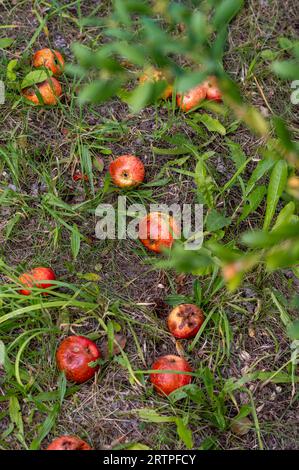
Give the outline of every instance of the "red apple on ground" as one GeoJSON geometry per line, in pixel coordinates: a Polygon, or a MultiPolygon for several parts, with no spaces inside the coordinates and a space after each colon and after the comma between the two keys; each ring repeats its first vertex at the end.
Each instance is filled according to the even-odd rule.
{"type": "Polygon", "coordinates": [[[204,321],[204,316],[203,312],[200,308],[193,304],[181,304],[176,307],[172,310],[168,316],[167,320],[167,324],[170,331],[172,335],[176,338],[181,339],[185,339],[192,338],[196,335],[204,321]]]}
{"type": "MultiPolygon", "coordinates": [[[[175,390],[187,384],[191,383],[192,378],[190,375],[182,374],[176,374],[163,372],[159,373],[150,373],[150,379],[156,391],[161,395],[168,395],[175,390]]],[[[160,357],[152,366],[151,369],[154,370],[168,371],[193,372],[188,362],[184,358],[174,355],[168,355],[160,357]]]]}
{"type": "Polygon", "coordinates": [[[93,367],[89,365],[91,362],[95,361],[101,357],[100,351],[95,343],[89,339],[83,336],[70,336],[62,341],[57,350],[56,355],[56,360],[59,371],[64,371],[67,379],[76,383],[81,383],[85,382],[94,376],[99,367],[100,366],[93,367]]]}
{"type": "Polygon", "coordinates": [[[222,101],[222,93],[218,86],[217,78],[213,76],[211,76],[204,82],[204,86],[206,87],[206,98],[209,100],[220,102],[222,101]]]}
{"type": "MultiPolygon", "coordinates": [[[[51,268],[41,267],[37,267],[28,272],[24,273],[19,276],[19,282],[26,287],[35,287],[41,289],[46,289],[54,285],[52,283],[46,281],[51,281],[56,279],[55,273],[51,268]],[[40,282],[44,280],[46,282],[40,282]]],[[[31,290],[27,289],[19,290],[20,294],[27,295],[27,296],[31,294],[31,290]]]]}
{"type": "Polygon", "coordinates": [[[160,254],[165,248],[171,248],[171,247],[176,236],[179,236],[180,232],[179,228],[174,219],[174,218],[165,213],[159,212],[152,212],[140,220],[139,227],[139,238],[143,245],[150,250],[160,254]]]}
{"type": "Polygon", "coordinates": [[[57,450],[63,450],[67,451],[80,450],[78,451],[92,450],[92,449],[87,443],[76,436],[72,435],[64,435],[53,440],[49,445],[46,450],[56,451],[57,450]]]}
{"type": "Polygon", "coordinates": [[[200,104],[206,97],[207,89],[203,84],[200,84],[195,87],[184,93],[178,93],[177,96],[177,103],[180,108],[184,111],[188,111],[194,108],[200,104]]]}
{"type": "Polygon", "coordinates": [[[145,174],[144,166],[140,159],[133,155],[123,155],[112,161],[109,167],[109,171],[114,184],[122,188],[131,188],[136,186],[143,182],[145,174]]]}
{"type": "Polygon", "coordinates": [[[33,67],[45,67],[52,71],[54,76],[59,76],[63,72],[64,66],[64,60],[62,56],[58,51],[49,49],[48,47],[43,49],[39,50],[34,54],[32,62],[33,67]]]}
{"type": "Polygon", "coordinates": [[[34,86],[28,87],[21,91],[22,95],[28,100],[37,105],[53,105],[57,104],[58,100],[62,93],[62,89],[60,83],[53,77],[51,77],[46,80],[40,83],[36,84],[36,88],[37,87],[41,96],[40,100],[34,86]]]}

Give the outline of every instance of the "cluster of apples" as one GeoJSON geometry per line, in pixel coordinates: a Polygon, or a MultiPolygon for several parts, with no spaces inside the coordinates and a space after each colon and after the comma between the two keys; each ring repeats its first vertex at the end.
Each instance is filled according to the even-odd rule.
{"type": "MultiPolygon", "coordinates": [[[[101,353],[97,345],[87,337],[81,336],[69,336],[61,342],[56,351],[56,361],[58,369],[64,372],[67,380],[79,384],[83,383],[91,379],[100,369],[98,362],[101,357],[101,353]]],[[[35,104],[56,104],[58,99],[62,92],[60,83],[54,76],[58,76],[63,72],[64,61],[60,53],[49,49],[42,49],[34,54],[32,63],[34,67],[47,67],[54,75],[41,83],[37,84],[38,94],[32,87],[22,90],[23,95],[35,104]]],[[[150,380],[157,393],[164,396],[191,382],[192,378],[190,374],[192,370],[188,362],[182,357],[174,355],[166,355],[161,357],[153,363],[150,376],[150,380]]],[[[173,217],[161,212],[152,212],[142,219],[139,224],[139,239],[148,250],[158,253],[172,246],[175,235],[179,233],[179,229],[173,217]]],[[[189,339],[195,337],[204,321],[204,315],[201,309],[193,304],[181,304],[173,309],[168,315],[167,325],[170,332],[176,339],[189,339]]],[[[122,155],[111,162],[109,169],[112,181],[120,188],[127,189],[136,187],[143,182],[145,175],[145,169],[141,160],[133,155],[122,155]]],[[[197,86],[184,95],[177,94],[177,103],[185,112],[197,106],[205,98],[221,102],[222,97],[215,78],[211,77],[205,82],[197,86]]],[[[19,276],[19,282],[23,287],[19,292],[27,296],[31,294],[33,288],[40,288],[46,296],[46,290],[52,287],[56,277],[52,268],[38,267],[19,276]]],[[[77,436],[65,435],[56,439],[48,446],[47,450],[91,450],[91,447],[77,436]]],[[[153,70],[152,74],[146,74],[140,79],[141,83],[151,80],[165,80],[163,72],[153,70]]],[[[168,99],[173,93],[173,87],[169,84],[163,94],[163,98],[168,99]]]]}
{"type": "MultiPolygon", "coordinates": [[[[179,229],[173,217],[161,212],[152,212],[139,221],[139,238],[143,245],[151,251],[158,253],[162,252],[166,248],[171,248],[174,240],[174,236],[179,234],[179,229]]],[[[109,169],[112,180],[116,186],[125,189],[130,189],[138,186],[144,181],[145,173],[145,169],[141,160],[137,157],[133,155],[122,155],[111,162],[109,169]]]]}
{"type": "Polygon", "coordinates": [[[52,72],[53,75],[35,86],[28,87],[22,90],[22,95],[28,100],[37,105],[53,105],[57,104],[58,100],[62,93],[62,88],[60,82],[54,77],[58,77],[63,73],[64,67],[64,60],[62,56],[58,51],[47,48],[39,50],[33,55],[32,62],[32,66],[36,68],[45,68],[52,72]]]}
{"type": "MultiPolygon", "coordinates": [[[[222,102],[222,94],[215,76],[209,76],[204,82],[197,85],[191,89],[184,93],[177,93],[176,98],[177,104],[182,110],[187,112],[196,107],[205,99],[218,102],[222,102]]],[[[140,83],[165,81],[167,83],[166,87],[161,96],[162,99],[167,99],[171,97],[173,93],[173,86],[169,84],[164,73],[160,70],[150,67],[139,79],[140,83]]]]}
{"type": "MultiPolygon", "coordinates": [[[[101,369],[97,362],[102,357],[101,352],[96,343],[84,336],[73,335],[63,339],[56,351],[56,360],[57,368],[64,373],[68,380],[77,384],[81,384],[91,379],[101,369]]],[[[191,382],[192,378],[190,374],[192,370],[188,362],[182,357],[174,355],[164,355],[154,362],[151,369],[150,380],[157,393],[164,396],[191,382]]],[[[172,309],[167,318],[167,326],[171,334],[178,339],[189,339],[195,337],[204,321],[204,313],[199,307],[193,304],[181,304],[172,309]]],[[[19,292],[24,295],[30,295],[34,287],[44,290],[43,295],[48,294],[45,290],[53,286],[53,282],[56,278],[54,271],[50,268],[38,267],[21,275],[18,280],[23,287],[19,292]]],[[[56,439],[48,446],[47,450],[92,450],[89,445],[76,436],[66,435],[56,439]]]]}

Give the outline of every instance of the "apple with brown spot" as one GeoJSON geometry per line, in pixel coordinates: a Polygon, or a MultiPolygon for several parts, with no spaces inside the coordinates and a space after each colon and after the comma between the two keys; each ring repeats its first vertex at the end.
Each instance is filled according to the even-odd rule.
{"type": "Polygon", "coordinates": [[[92,448],[83,440],[76,436],[72,435],[65,435],[57,438],[52,441],[48,446],[46,450],[54,451],[58,450],[71,451],[76,450],[83,451],[92,450],[92,448]]]}
{"type": "Polygon", "coordinates": [[[168,395],[177,389],[183,386],[190,384],[192,380],[192,376],[185,374],[180,374],[168,372],[162,372],[166,371],[193,372],[188,362],[182,357],[174,355],[166,355],[161,357],[152,365],[151,370],[162,371],[158,373],[150,373],[150,380],[158,394],[163,395],[168,395]]]}
{"type": "Polygon", "coordinates": [[[141,160],[137,157],[133,155],[122,155],[111,162],[109,169],[110,174],[113,181],[115,185],[121,188],[130,188],[135,187],[142,183],[144,179],[145,173],[144,165],[141,160]]]}
{"type": "Polygon", "coordinates": [[[36,84],[38,91],[40,96],[39,97],[34,86],[31,86],[23,89],[21,92],[24,97],[36,105],[56,105],[58,102],[58,100],[62,93],[62,89],[60,83],[53,77],[51,77],[46,80],[40,83],[36,84]]]}
{"type": "Polygon", "coordinates": [[[210,76],[203,84],[206,88],[206,97],[207,99],[212,101],[221,102],[222,100],[222,93],[218,85],[218,82],[216,77],[214,76],[210,76]]]}
{"type": "Polygon", "coordinates": [[[39,50],[35,53],[33,57],[32,62],[33,67],[39,68],[40,67],[44,67],[52,71],[54,76],[58,76],[62,74],[64,67],[64,60],[60,52],[47,48],[39,50]]]}
{"type": "MultiPolygon", "coordinates": [[[[54,285],[50,281],[57,280],[54,272],[51,268],[43,267],[37,267],[27,272],[26,272],[19,276],[19,281],[23,286],[28,287],[33,287],[41,289],[47,289],[54,285]]],[[[33,292],[29,289],[20,289],[20,294],[28,296],[33,292]]],[[[45,291],[44,295],[48,294],[45,291]]]]}
{"type": "Polygon", "coordinates": [[[174,337],[180,339],[187,339],[192,338],[196,335],[204,321],[204,316],[203,312],[200,308],[193,304],[182,304],[177,306],[172,310],[168,316],[167,323],[169,330],[174,337]]]}
{"type": "Polygon", "coordinates": [[[159,212],[151,212],[140,221],[139,226],[139,238],[143,245],[148,249],[152,251],[157,253],[161,253],[164,249],[171,248],[175,238],[179,236],[180,232],[179,228],[174,218],[169,215],[165,213],[159,212]]]}
{"type": "Polygon", "coordinates": [[[177,96],[177,103],[178,105],[182,110],[186,112],[198,106],[206,97],[207,91],[207,87],[202,84],[200,84],[195,87],[184,93],[178,93],[177,96]]]}
{"type": "Polygon", "coordinates": [[[79,384],[91,379],[99,369],[99,366],[93,367],[89,364],[100,358],[101,354],[96,344],[89,339],[83,336],[70,336],[63,340],[56,351],[56,358],[57,366],[59,370],[64,372],[66,377],[68,380],[79,384]]]}

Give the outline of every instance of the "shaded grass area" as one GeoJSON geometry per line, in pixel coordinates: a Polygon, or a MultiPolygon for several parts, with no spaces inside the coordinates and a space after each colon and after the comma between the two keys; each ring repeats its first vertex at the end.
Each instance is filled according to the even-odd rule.
{"type": "MultiPolygon", "coordinates": [[[[173,102],[146,109],[136,116],[130,115],[127,106],[118,99],[106,105],[81,109],[76,104],[76,82],[65,75],[62,80],[65,91],[61,106],[54,109],[35,109],[17,100],[18,95],[9,89],[7,103],[1,107],[0,204],[0,254],[7,266],[1,267],[1,306],[3,315],[28,306],[28,311],[1,324],[1,339],[6,346],[9,362],[8,371],[1,367],[0,444],[3,449],[37,448],[59,434],[76,433],[96,448],[113,448],[138,442],[155,449],[182,449],[188,442],[188,431],[178,433],[176,423],[168,421],[170,417],[179,418],[191,429],[194,448],[244,449],[266,448],[273,449],[298,448],[298,392],[292,381],[290,361],[290,346],[277,304],[291,316],[297,314],[288,301],[298,289],[298,280],[288,271],[266,275],[261,267],[248,277],[240,290],[233,294],[226,291],[217,272],[200,277],[155,267],[154,259],[139,243],[131,240],[100,241],[95,238],[95,209],[101,201],[116,203],[121,191],[107,185],[106,174],[111,157],[130,152],[141,157],[146,167],[146,182],[139,190],[126,193],[129,202],[154,203],[192,202],[200,200],[193,175],[198,153],[213,152],[207,162],[208,171],[215,182],[218,209],[228,216],[238,216],[241,193],[238,179],[222,195],[222,189],[234,176],[237,168],[227,138],[239,143],[241,151],[251,160],[241,177],[247,182],[259,156],[262,144],[224,110],[219,119],[226,129],[226,137],[208,130],[196,121],[196,113],[185,116],[174,109],[173,102]],[[97,379],[79,387],[67,386],[56,371],[54,355],[58,341],[68,333],[84,334],[101,344],[106,338],[108,324],[116,331],[120,328],[128,340],[125,353],[104,363],[97,379]],[[168,399],[155,396],[148,382],[148,375],[133,371],[148,370],[155,358],[162,354],[184,352],[198,373],[196,394],[168,399]],[[199,291],[202,298],[201,304],[209,320],[198,341],[190,348],[190,342],[175,342],[165,328],[165,318],[171,306],[182,301],[199,301],[199,291]],[[51,265],[64,285],[47,300],[37,296],[30,300],[20,297],[12,281],[19,272],[37,265],[51,265]],[[100,156],[104,164],[103,172],[93,168],[93,185],[72,181],[72,173],[83,165],[86,148],[91,159],[100,156]],[[250,431],[243,435],[232,430],[231,421],[240,412],[250,418],[250,431]],[[71,235],[75,224],[82,235],[80,251],[75,260],[71,248],[71,235]],[[155,410],[159,417],[142,413],[138,409],[155,410]],[[62,303],[58,307],[46,305],[54,301],[62,303]],[[229,388],[230,381],[237,381],[236,387],[229,388]],[[238,382],[243,377],[249,377],[244,384],[238,382]],[[260,376],[250,376],[259,370],[260,376]]],[[[249,3],[231,27],[225,65],[241,86],[245,95],[266,114],[273,112],[286,117],[292,129],[296,130],[296,108],[290,104],[290,90],[272,75],[261,51],[268,49],[283,54],[277,40],[282,36],[294,37],[296,2],[254,1],[249,3]]],[[[81,29],[77,21],[83,16],[106,13],[110,2],[59,2],[59,8],[44,2],[23,1],[10,8],[7,1],[1,7],[2,24],[17,26],[8,30],[8,35],[17,39],[12,47],[1,55],[1,77],[9,60],[20,58],[20,77],[29,69],[31,51],[48,45],[61,50],[71,62],[70,43],[79,40],[91,46],[102,40],[99,32],[94,28],[81,29]],[[49,14],[46,31],[43,19],[49,14]]],[[[264,214],[263,203],[245,222],[232,224],[225,234],[227,241],[246,229],[258,226],[264,214]]]]}

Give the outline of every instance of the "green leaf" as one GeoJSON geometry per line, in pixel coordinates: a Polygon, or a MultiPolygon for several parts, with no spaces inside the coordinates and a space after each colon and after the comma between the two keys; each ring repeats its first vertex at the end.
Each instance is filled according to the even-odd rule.
{"type": "Polygon", "coordinates": [[[193,88],[204,81],[207,76],[207,73],[201,72],[191,72],[183,74],[181,77],[179,77],[176,84],[177,90],[178,92],[183,93],[193,88]]]}
{"type": "Polygon", "coordinates": [[[14,41],[14,39],[12,38],[0,38],[0,49],[3,49],[9,47],[14,41]]]}
{"type": "Polygon", "coordinates": [[[206,230],[209,232],[214,232],[221,229],[222,228],[227,226],[231,224],[231,220],[230,218],[225,216],[220,213],[215,209],[212,209],[208,215],[206,221],[206,230]]]}
{"type": "Polygon", "coordinates": [[[89,150],[87,146],[83,145],[81,150],[80,157],[82,169],[83,174],[87,174],[91,187],[92,193],[94,194],[95,193],[94,189],[93,174],[93,168],[92,161],[89,150]]]}
{"type": "Polygon", "coordinates": [[[277,61],[272,64],[272,68],[275,73],[280,77],[283,79],[290,80],[294,80],[298,79],[298,63],[294,60],[286,61],[288,60],[284,61],[277,61]]]}
{"type": "Polygon", "coordinates": [[[144,408],[145,409],[141,409],[137,410],[138,414],[140,418],[146,421],[158,423],[172,422],[176,422],[176,418],[172,416],[163,416],[156,412],[154,409],[144,408]]]}
{"type": "Polygon", "coordinates": [[[295,205],[293,201],[290,201],[280,212],[278,215],[275,223],[272,230],[274,230],[278,228],[283,224],[288,223],[290,222],[294,214],[295,210],[295,205]]]}
{"type": "Polygon", "coordinates": [[[151,450],[149,446],[139,443],[134,443],[136,444],[132,444],[128,447],[126,447],[126,450],[132,450],[136,451],[145,450],[151,450]]]}
{"type": "Polygon", "coordinates": [[[213,24],[216,30],[227,24],[236,16],[239,11],[243,6],[244,3],[243,0],[225,0],[221,2],[220,3],[219,5],[216,9],[215,14],[213,20],[213,24]]]}
{"type": "Polygon", "coordinates": [[[238,169],[244,164],[246,160],[246,156],[243,150],[242,149],[241,145],[229,139],[226,139],[226,141],[230,151],[230,155],[235,164],[236,169],[238,169]]]}
{"type": "Polygon", "coordinates": [[[280,37],[279,39],[278,37],[278,42],[280,47],[285,50],[292,49],[293,47],[293,42],[288,38],[284,37],[280,37]]]}
{"type": "Polygon", "coordinates": [[[61,372],[58,379],[58,386],[59,398],[60,406],[62,405],[64,397],[65,397],[67,386],[66,376],[65,376],[64,372],[61,372]]]}
{"type": "Polygon", "coordinates": [[[13,395],[13,396],[10,397],[9,404],[9,413],[11,422],[15,424],[20,434],[23,435],[24,433],[23,427],[23,423],[20,405],[17,397],[13,395]]]}
{"type": "Polygon", "coordinates": [[[43,82],[43,81],[47,80],[48,76],[53,74],[52,73],[49,69],[47,72],[43,70],[35,70],[30,72],[29,72],[24,78],[21,84],[21,89],[26,88],[31,86],[37,83],[43,82]]]}
{"type": "Polygon", "coordinates": [[[293,340],[299,340],[299,320],[294,320],[294,321],[288,324],[287,327],[287,333],[289,337],[293,340]]]}
{"type": "Polygon", "coordinates": [[[75,225],[74,223],[73,228],[71,235],[71,249],[74,260],[76,260],[80,250],[81,239],[81,235],[76,224],[75,225]]]}
{"type": "Polygon", "coordinates": [[[252,173],[247,185],[247,187],[245,193],[247,195],[252,191],[255,186],[255,185],[260,178],[268,171],[274,166],[275,163],[276,162],[270,159],[264,159],[259,161],[256,167],[252,173]]]}
{"type": "Polygon", "coordinates": [[[278,57],[279,53],[271,50],[269,49],[264,49],[260,54],[263,59],[267,61],[273,61],[278,57]]]}
{"type": "Polygon", "coordinates": [[[78,273],[77,276],[80,279],[82,279],[93,282],[97,282],[100,281],[101,277],[98,274],[94,273],[78,273]]]}
{"type": "Polygon", "coordinates": [[[240,221],[245,220],[248,215],[256,210],[262,201],[265,195],[267,190],[265,186],[263,185],[261,186],[257,186],[253,192],[247,197],[248,203],[249,204],[245,204],[243,208],[242,213],[238,220],[240,221]]]}
{"type": "Polygon", "coordinates": [[[176,418],[177,432],[180,438],[188,449],[192,449],[193,448],[193,444],[192,433],[191,431],[183,421],[181,418],[176,418]]]}
{"type": "Polygon", "coordinates": [[[6,359],[6,349],[4,344],[2,340],[0,340],[0,368],[4,368],[6,359]]]}
{"type": "Polygon", "coordinates": [[[263,228],[265,231],[269,228],[273,218],[277,204],[279,200],[286,185],[288,172],[288,166],[285,160],[279,160],[275,165],[272,171],[269,184],[267,195],[267,204],[266,211],[263,228]]]}
{"type": "Polygon", "coordinates": [[[79,101],[83,104],[87,102],[100,103],[104,102],[116,94],[121,85],[121,79],[114,79],[112,80],[97,80],[85,86],[79,95],[79,101]]]}
{"type": "Polygon", "coordinates": [[[224,126],[219,122],[219,120],[213,118],[209,115],[204,113],[196,116],[196,120],[200,122],[210,131],[219,133],[220,135],[224,135],[226,134],[226,130],[224,126]]]}
{"type": "Polygon", "coordinates": [[[42,441],[46,437],[53,427],[58,416],[60,405],[56,404],[49,413],[47,417],[40,427],[39,425],[37,437],[32,441],[30,446],[30,450],[38,450],[42,441]]]}
{"type": "Polygon", "coordinates": [[[257,248],[261,248],[270,247],[288,239],[297,239],[299,231],[299,221],[292,222],[283,224],[279,226],[276,230],[268,231],[263,230],[259,231],[254,231],[246,232],[242,237],[243,243],[249,246],[257,248]]]}
{"type": "Polygon", "coordinates": [[[18,60],[16,59],[14,59],[10,61],[9,62],[7,65],[6,72],[6,76],[8,81],[15,81],[17,77],[16,73],[14,71],[18,63],[18,60]]]}

